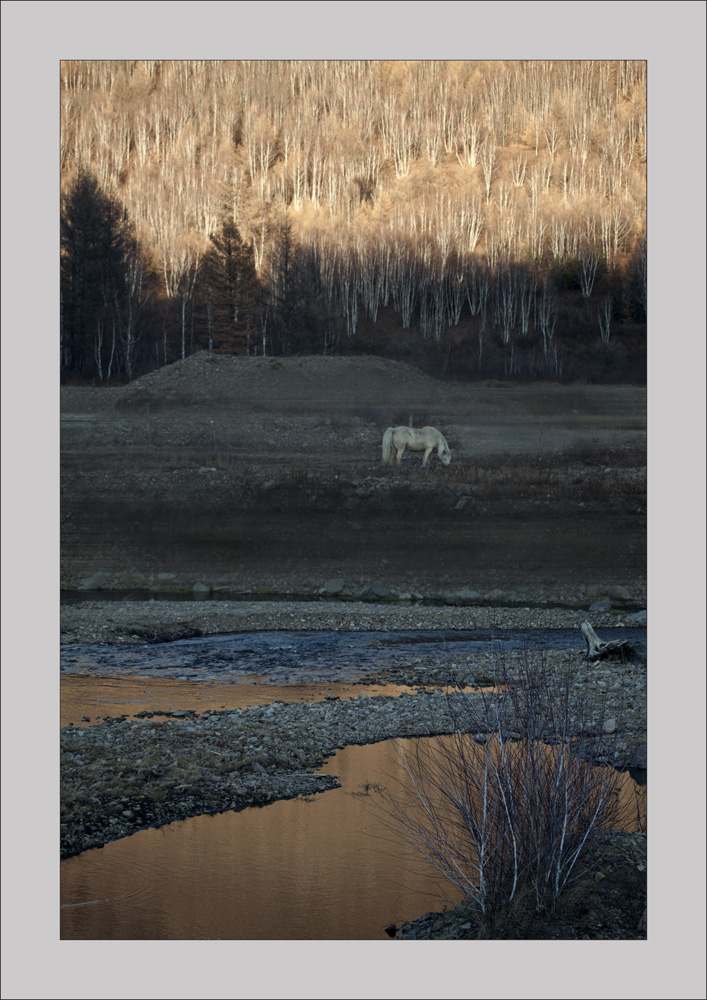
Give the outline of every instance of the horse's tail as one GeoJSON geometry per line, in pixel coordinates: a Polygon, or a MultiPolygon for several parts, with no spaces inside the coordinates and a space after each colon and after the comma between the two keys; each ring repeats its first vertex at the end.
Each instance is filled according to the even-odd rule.
{"type": "Polygon", "coordinates": [[[388,463],[391,461],[392,453],[392,445],[393,427],[389,427],[385,432],[383,436],[382,449],[382,459],[383,463],[388,463]]]}

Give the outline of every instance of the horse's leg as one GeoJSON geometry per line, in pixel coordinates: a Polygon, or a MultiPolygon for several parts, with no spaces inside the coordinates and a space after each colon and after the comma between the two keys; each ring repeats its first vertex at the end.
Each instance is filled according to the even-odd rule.
{"type": "Polygon", "coordinates": [[[424,454],[422,465],[423,467],[428,464],[428,460],[432,450],[432,448],[426,448],[424,454]]]}
{"type": "Polygon", "coordinates": [[[402,448],[398,448],[396,449],[396,453],[397,463],[400,464],[403,455],[405,450],[405,445],[403,445],[402,448]]]}

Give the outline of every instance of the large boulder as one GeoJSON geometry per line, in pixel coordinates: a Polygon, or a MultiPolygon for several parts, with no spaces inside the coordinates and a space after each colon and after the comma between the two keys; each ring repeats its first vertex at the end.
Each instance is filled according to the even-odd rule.
{"type": "Polygon", "coordinates": [[[463,588],[445,596],[445,603],[454,606],[465,606],[474,604],[479,600],[481,595],[477,591],[467,588],[463,588]]]}
{"type": "Polygon", "coordinates": [[[589,610],[591,612],[602,612],[611,610],[612,605],[610,599],[607,597],[603,597],[590,605],[589,610]]]}

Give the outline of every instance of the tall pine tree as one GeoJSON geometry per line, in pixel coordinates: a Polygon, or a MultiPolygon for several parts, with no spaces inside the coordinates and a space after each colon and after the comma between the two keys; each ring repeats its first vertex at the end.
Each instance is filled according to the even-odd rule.
{"type": "Polygon", "coordinates": [[[206,303],[209,349],[227,353],[250,353],[254,345],[254,318],[257,281],[252,250],[243,240],[232,217],[228,217],[223,222],[219,230],[210,236],[211,245],[203,257],[200,279],[206,303]]]}

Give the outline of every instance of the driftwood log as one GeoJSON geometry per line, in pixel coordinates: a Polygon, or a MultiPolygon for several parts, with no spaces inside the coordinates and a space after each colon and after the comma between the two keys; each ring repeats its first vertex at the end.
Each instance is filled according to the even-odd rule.
{"type": "Polygon", "coordinates": [[[627,639],[603,641],[597,635],[589,621],[584,621],[579,625],[587,644],[586,659],[592,662],[605,658],[614,656],[626,662],[639,663],[645,663],[645,655],[640,646],[634,645],[627,639]]]}

